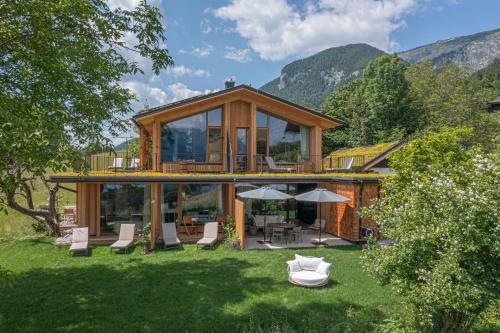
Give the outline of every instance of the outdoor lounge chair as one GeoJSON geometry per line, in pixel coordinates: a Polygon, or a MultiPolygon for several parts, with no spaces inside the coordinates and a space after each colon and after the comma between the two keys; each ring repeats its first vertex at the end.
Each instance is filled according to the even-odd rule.
{"type": "Polygon", "coordinates": [[[71,252],[69,253],[85,252],[88,256],[88,227],[84,227],[82,228],[74,228],[73,231],[72,238],[72,242],[69,251],[71,252]]]}
{"type": "Polygon", "coordinates": [[[180,246],[181,243],[177,235],[177,233],[175,223],[171,222],[169,223],[162,223],[162,230],[163,240],[165,248],[170,247],[176,246],[180,246]]]}
{"type": "Polygon", "coordinates": [[[295,285],[312,288],[313,287],[319,287],[324,286],[328,283],[330,274],[330,268],[331,264],[324,261],[323,258],[301,256],[296,254],[295,259],[287,262],[288,266],[288,278],[289,282],[295,285]]]}
{"type": "Polygon", "coordinates": [[[218,235],[218,223],[216,222],[206,222],[204,228],[203,238],[198,241],[197,243],[197,247],[200,246],[210,246],[212,249],[217,241],[218,235]]]}
{"type": "Polygon", "coordinates": [[[349,171],[351,168],[353,163],[354,157],[346,157],[342,162],[342,167],[338,168],[328,168],[324,170],[329,171],[338,171],[336,172],[345,171],[349,171]]]}
{"type": "Polygon", "coordinates": [[[116,250],[128,252],[128,250],[133,244],[134,240],[135,224],[121,224],[120,227],[119,239],[109,247],[111,252],[114,248],[116,250]]]}
{"type": "Polygon", "coordinates": [[[113,163],[112,166],[108,167],[108,169],[113,170],[118,170],[123,168],[123,158],[119,157],[113,159],[113,163]]]}
{"type": "Polygon", "coordinates": [[[138,170],[140,165],[140,159],[136,158],[131,158],[129,167],[127,168],[130,170],[138,170]]]}
{"type": "Polygon", "coordinates": [[[293,172],[294,170],[294,168],[286,167],[277,167],[273,158],[269,156],[265,156],[265,159],[269,167],[269,170],[272,172],[293,172]]]}

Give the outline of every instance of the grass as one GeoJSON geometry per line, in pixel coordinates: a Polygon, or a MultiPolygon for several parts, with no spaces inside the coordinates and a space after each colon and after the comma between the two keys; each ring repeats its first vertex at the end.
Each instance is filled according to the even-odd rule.
{"type": "MultiPolygon", "coordinates": [[[[1,212],[0,213],[0,239],[5,238],[10,238],[33,233],[31,225],[35,222],[32,218],[9,208],[7,208],[7,215],[1,212]]],[[[42,204],[47,204],[48,197],[48,193],[45,187],[39,179],[34,183],[35,189],[33,192],[33,199],[35,207],[42,204]]],[[[72,192],[62,189],[58,190],[58,207],[62,213],[64,205],[74,205],[76,201],[76,194],[72,192]]],[[[70,188],[75,188],[74,184],[66,184],[63,186],[70,188]]],[[[23,204],[24,206],[24,202],[20,201],[23,204]]]]}
{"type": "Polygon", "coordinates": [[[150,256],[144,257],[138,247],[131,254],[110,254],[106,246],[94,246],[90,257],[68,257],[67,247],[56,247],[51,244],[52,239],[21,240],[0,243],[0,265],[14,272],[13,286],[0,289],[0,332],[225,332],[361,332],[374,331],[377,325],[400,308],[399,300],[388,288],[378,286],[372,278],[362,271],[359,261],[360,247],[321,248],[317,249],[260,251],[256,250],[230,251],[221,246],[214,250],[197,250],[191,245],[185,245],[183,250],[158,250],[150,256]],[[332,263],[332,279],[327,287],[320,289],[308,289],[291,286],[287,281],[286,261],[291,259],[295,253],[324,257],[332,263]]]}

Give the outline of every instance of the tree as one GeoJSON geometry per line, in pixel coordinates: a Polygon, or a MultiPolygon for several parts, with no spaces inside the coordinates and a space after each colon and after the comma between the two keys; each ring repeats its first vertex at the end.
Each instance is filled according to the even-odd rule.
{"type": "Polygon", "coordinates": [[[90,146],[111,144],[103,134],[107,132],[113,134],[124,129],[122,117],[132,111],[130,101],[134,96],[126,89],[120,86],[119,81],[125,76],[143,71],[138,63],[128,59],[127,53],[136,54],[151,60],[153,73],[157,74],[173,62],[164,45],[165,38],[159,10],[142,0],[134,10],[110,9],[104,0],[47,1],[37,0],[13,0],[4,2],[0,6],[0,210],[8,207],[30,216],[45,226],[51,235],[59,235],[58,220],[55,204],[58,186],[47,182],[46,170],[61,171],[78,164],[81,160],[79,152],[90,146]],[[39,176],[49,191],[49,209],[34,208],[31,181],[39,176]]]}
{"type": "Polygon", "coordinates": [[[392,166],[400,172],[401,176],[391,178],[384,183],[381,199],[364,213],[378,222],[385,237],[395,240],[396,244],[391,247],[370,243],[363,255],[363,266],[383,284],[391,284],[413,311],[414,325],[419,331],[454,332],[468,332],[481,312],[493,304],[500,295],[498,285],[498,258],[500,254],[499,215],[500,201],[499,162],[497,157],[484,155],[481,151],[468,145],[471,130],[456,129],[433,133],[429,133],[410,142],[392,156],[392,166]]]}
{"type": "Polygon", "coordinates": [[[434,69],[430,60],[410,67],[406,73],[406,78],[409,83],[410,96],[414,110],[420,110],[422,122],[418,125],[421,130],[430,129],[437,130],[444,127],[458,127],[463,126],[472,128],[474,132],[475,142],[481,144],[486,148],[492,148],[494,144],[494,136],[499,130],[499,121],[487,112],[488,104],[496,94],[494,89],[477,80],[462,69],[455,65],[451,64],[434,69]]]}
{"type": "Polygon", "coordinates": [[[325,102],[322,108],[322,112],[343,120],[347,123],[344,128],[333,133],[326,132],[324,139],[325,143],[325,152],[329,152],[333,148],[369,145],[381,142],[393,141],[414,133],[420,122],[419,109],[413,109],[409,95],[409,85],[405,76],[407,64],[396,56],[383,55],[367,64],[362,77],[348,84],[332,94],[325,102]]]}

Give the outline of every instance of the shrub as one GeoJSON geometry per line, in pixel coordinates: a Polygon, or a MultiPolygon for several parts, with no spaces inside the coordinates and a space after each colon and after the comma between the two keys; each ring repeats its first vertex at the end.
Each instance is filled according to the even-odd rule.
{"type": "MultiPolygon", "coordinates": [[[[485,156],[472,149],[449,142],[451,149],[444,158],[453,156],[454,163],[431,163],[424,167],[426,159],[418,158],[414,161],[422,160],[422,166],[415,162],[413,166],[417,171],[412,173],[408,171],[411,165],[398,160],[393,165],[403,165],[406,169],[404,176],[391,178],[385,181],[381,199],[365,212],[379,223],[383,234],[397,243],[393,247],[384,247],[371,242],[363,254],[364,267],[383,283],[392,285],[414,311],[414,326],[423,331],[462,332],[469,331],[476,318],[499,297],[499,285],[498,257],[500,253],[499,194],[499,160],[494,156],[485,156]]],[[[433,147],[437,134],[430,134],[418,140],[418,145],[409,144],[415,155],[422,156],[427,150],[431,156],[439,157],[433,147]]],[[[410,159],[399,152],[399,159],[410,159]]]]}
{"type": "Polygon", "coordinates": [[[236,226],[235,219],[231,216],[227,216],[225,221],[222,225],[223,229],[224,241],[224,245],[230,249],[239,249],[239,240],[238,235],[236,231],[236,226]]]}

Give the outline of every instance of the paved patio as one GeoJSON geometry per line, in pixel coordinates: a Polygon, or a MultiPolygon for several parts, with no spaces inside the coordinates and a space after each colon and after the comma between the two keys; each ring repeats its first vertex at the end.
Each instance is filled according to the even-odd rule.
{"type": "MultiPolygon", "coordinates": [[[[274,241],[271,243],[262,244],[257,241],[263,240],[263,237],[261,233],[256,236],[248,236],[245,248],[248,249],[272,249],[295,248],[307,248],[317,246],[313,242],[318,242],[318,237],[317,233],[308,230],[304,230],[302,236],[302,241],[295,241],[284,243],[286,242],[281,243],[278,241],[274,241]]],[[[350,245],[354,244],[350,242],[329,234],[323,232],[321,240],[328,246],[342,246],[350,245]]]]}

